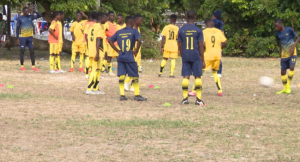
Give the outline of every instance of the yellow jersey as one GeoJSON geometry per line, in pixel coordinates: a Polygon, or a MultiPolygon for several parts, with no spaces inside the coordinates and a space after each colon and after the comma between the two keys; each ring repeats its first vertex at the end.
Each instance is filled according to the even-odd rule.
{"type": "Polygon", "coordinates": [[[83,35],[81,28],[82,30],[82,28],[85,24],[87,21],[88,20],[83,20],[79,22],[76,22],[78,21],[73,22],[71,27],[70,30],[70,31],[74,33],[75,39],[76,40],[72,42],[75,43],[77,45],[78,45],[82,44],[84,39],[83,40],[84,33],[83,35]]]}
{"type": "Polygon", "coordinates": [[[57,21],[58,27],[59,25],[59,30],[60,34],[58,35],[60,35],[59,39],[59,43],[62,44],[63,42],[62,28],[62,23],[59,21],[57,21]]]}
{"type": "Polygon", "coordinates": [[[178,43],[177,45],[178,34],[179,28],[175,25],[172,24],[165,26],[161,34],[166,37],[165,42],[164,49],[165,51],[174,52],[178,52],[178,43]]]}
{"type": "Polygon", "coordinates": [[[96,42],[97,38],[101,38],[105,37],[102,33],[104,32],[101,32],[101,27],[99,23],[96,23],[88,29],[87,37],[88,45],[89,57],[95,57],[97,52],[96,51],[96,42]]]}
{"type": "Polygon", "coordinates": [[[122,29],[126,27],[126,24],[125,23],[122,25],[117,24],[117,31],[122,29]]]}
{"type": "Polygon", "coordinates": [[[222,47],[221,48],[221,43],[227,41],[227,40],[222,31],[216,28],[207,28],[203,30],[203,34],[205,46],[205,50],[204,55],[206,61],[206,59],[210,60],[213,60],[221,57],[222,47]]]}

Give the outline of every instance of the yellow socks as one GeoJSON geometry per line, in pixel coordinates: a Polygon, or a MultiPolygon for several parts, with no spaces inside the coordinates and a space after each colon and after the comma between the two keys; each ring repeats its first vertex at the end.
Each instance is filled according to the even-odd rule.
{"type": "Polygon", "coordinates": [[[83,68],[84,56],[84,54],[80,53],[80,66],[78,67],[83,68]]]}
{"type": "Polygon", "coordinates": [[[86,75],[90,74],[89,73],[90,61],[90,59],[87,55],[85,58],[85,65],[86,75]]]}
{"type": "Polygon", "coordinates": [[[287,75],[281,75],[282,82],[283,84],[284,90],[286,90],[287,82],[287,75]]]}
{"type": "MultiPolygon", "coordinates": [[[[54,56],[52,55],[51,54],[49,58],[50,66],[50,70],[51,70],[55,69],[53,68],[54,62],[54,56]]],[[[22,67],[22,66],[21,65],[21,67],[22,67]]],[[[24,66],[23,65],[23,67],[24,67],[24,66]]]]}
{"type": "Polygon", "coordinates": [[[94,60],[93,56],[92,58],[91,56],[89,59],[89,71],[92,71],[92,67],[94,60]]]}
{"type": "Polygon", "coordinates": [[[100,69],[97,69],[96,71],[94,80],[95,82],[93,87],[94,91],[97,91],[99,86],[99,82],[100,72],[101,74],[100,69]]]}
{"type": "Polygon", "coordinates": [[[200,78],[196,78],[198,79],[195,79],[195,87],[197,95],[197,98],[200,99],[201,99],[202,91],[202,80],[200,78]]]}
{"type": "Polygon", "coordinates": [[[58,70],[61,70],[61,62],[60,55],[56,56],[57,61],[56,59],[56,61],[58,70]]]}
{"type": "Polygon", "coordinates": [[[129,83],[131,81],[131,77],[127,77],[125,81],[125,83],[129,83]]]}
{"type": "Polygon", "coordinates": [[[289,70],[288,74],[287,85],[288,86],[290,87],[291,83],[292,80],[294,75],[294,71],[289,70]]]}
{"type": "Polygon", "coordinates": [[[161,63],[160,72],[159,74],[162,74],[164,69],[167,62],[167,60],[163,59],[161,63]]]}
{"type": "Polygon", "coordinates": [[[72,53],[71,60],[71,68],[75,68],[74,67],[76,56],[77,53],[72,53]]]}
{"type": "Polygon", "coordinates": [[[121,75],[119,78],[119,84],[120,94],[121,96],[125,96],[124,82],[126,75],[121,75]]]}
{"type": "Polygon", "coordinates": [[[213,70],[212,73],[212,74],[214,78],[214,80],[216,84],[218,89],[218,93],[222,92],[221,84],[220,79],[218,76],[217,71],[213,70]]]}
{"type": "Polygon", "coordinates": [[[176,59],[171,59],[171,71],[170,76],[174,76],[174,72],[176,63],[176,59]]]}
{"type": "MultiPolygon", "coordinates": [[[[137,77],[133,77],[132,80],[132,84],[134,88],[135,94],[135,96],[139,96],[140,95],[139,92],[139,78],[137,77]]],[[[124,86],[123,89],[124,91],[124,86]]]]}
{"type": "Polygon", "coordinates": [[[104,71],[106,67],[107,61],[108,60],[104,60],[102,66],[102,71],[104,71]]]}
{"type": "Polygon", "coordinates": [[[188,93],[189,79],[184,78],[182,82],[183,95],[184,99],[188,97],[188,93]]]}
{"type": "Polygon", "coordinates": [[[112,71],[112,62],[108,63],[107,64],[109,73],[113,72],[112,71]]]}

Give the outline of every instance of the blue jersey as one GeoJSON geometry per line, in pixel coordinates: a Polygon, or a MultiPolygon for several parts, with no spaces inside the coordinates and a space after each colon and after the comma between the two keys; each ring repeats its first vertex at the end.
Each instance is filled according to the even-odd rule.
{"type": "Polygon", "coordinates": [[[134,56],[132,51],[135,45],[135,42],[141,37],[138,31],[138,30],[128,27],[125,28],[120,30],[115,33],[110,39],[110,40],[114,42],[117,41],[120,51],[117,61],[122,62],[135,62],[134,56]]]}
{"type": "MultiPolygon", "coordinates": [[[[291,27],[285,27],[285,30],[281,32],[280,31],[276,31],[276,39],[281,43],[282,49],[281,54],[281,58],[286,58],[291,57],[290,53],[289,52],[290,49],[293,45],[295,41],[295,37],[299,36],[298,35],[291,27]]],[[[297,55],[296,48],[294,54],[295,55],[297,55]]]]}
{"type": "Polygon", "coordinates": [[[19,34],[20,34],[19,32],[21,31],[21,37],[32,37],[33,35],[33,25],[32,21],[35,19],[42,17],[39,13],[35,12],[37,14],[35,15],[22,16],[18,17],[17,23],[17,27],[21,28],[20,29],[20,31],[17,30],[16,32],[17,34],[17,38],[19,38],[19,34]]]}
{"type": "Polygon", "coordinates": [[[224,25],[223,21],[215,19],[213,19],[214,25],[214,27],[221,30],[222,31],[223,31],[223,27],[224,25]]]}
{"type": "Polygon", "coordinates": [[[178,42],[182,42],[182,61],[185,62],[193,62],[201,60],[200,57],[200,55],[198,47],[198,42],[203,42],[203,33],[201,29],[195,25],[193,24],[186,24],[179,29],[178,38],[178,42]]]}

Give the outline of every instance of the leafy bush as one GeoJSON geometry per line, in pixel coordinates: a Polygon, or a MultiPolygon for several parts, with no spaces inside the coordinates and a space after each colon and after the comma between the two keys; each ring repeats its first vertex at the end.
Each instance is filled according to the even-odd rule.
{"type": "Polygon", "coordinates": [[[145,27],[141,27],[142,41],[143,41],[142,48],[142,57],[143,59],[148,58],[159,58],[161,56],[160,49],[160,41],[157,41],[158,37],[158,35],[156,33],[145,27]]]}

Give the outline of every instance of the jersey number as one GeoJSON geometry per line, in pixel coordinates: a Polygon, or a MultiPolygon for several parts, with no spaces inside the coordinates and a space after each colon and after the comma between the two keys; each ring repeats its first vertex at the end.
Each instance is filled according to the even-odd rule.
{"type": "Polygon", "coordinates": [[[212,47],[216,46],[215,45],[215,36],[211,36],[211,41],[213,45],[212,47]]]}
{"type": "Polygon", "coordinates": [[[94,37],[94,29],[92,29],[91,32],[91,38],[90,39],[92,43],[94,40],[93,35],[94,37]]]}
{"type": "Polygon", "coordinates": [[[193,37],[186,37],[186,49],[189,50],[189,39],[190,39],[191,44],[191,48],[190,49],[193,50],[194,50],[193,43],[193,37]]]}
{"type": "Polygon", "coordinates": [[[169,30],[169,40],[174,40],[174,31],[169,30]]]}
{"type": "MultiPolygon", "coordinates": [[[[130,39],[127,39],[126,42],[126,51],[129,51],[131,46],[131,44],[130,39]]],[[[122,40],[122,52],[126,52],[124,50],[125,45],[124,47],[125,40],[122,40]]]]}

